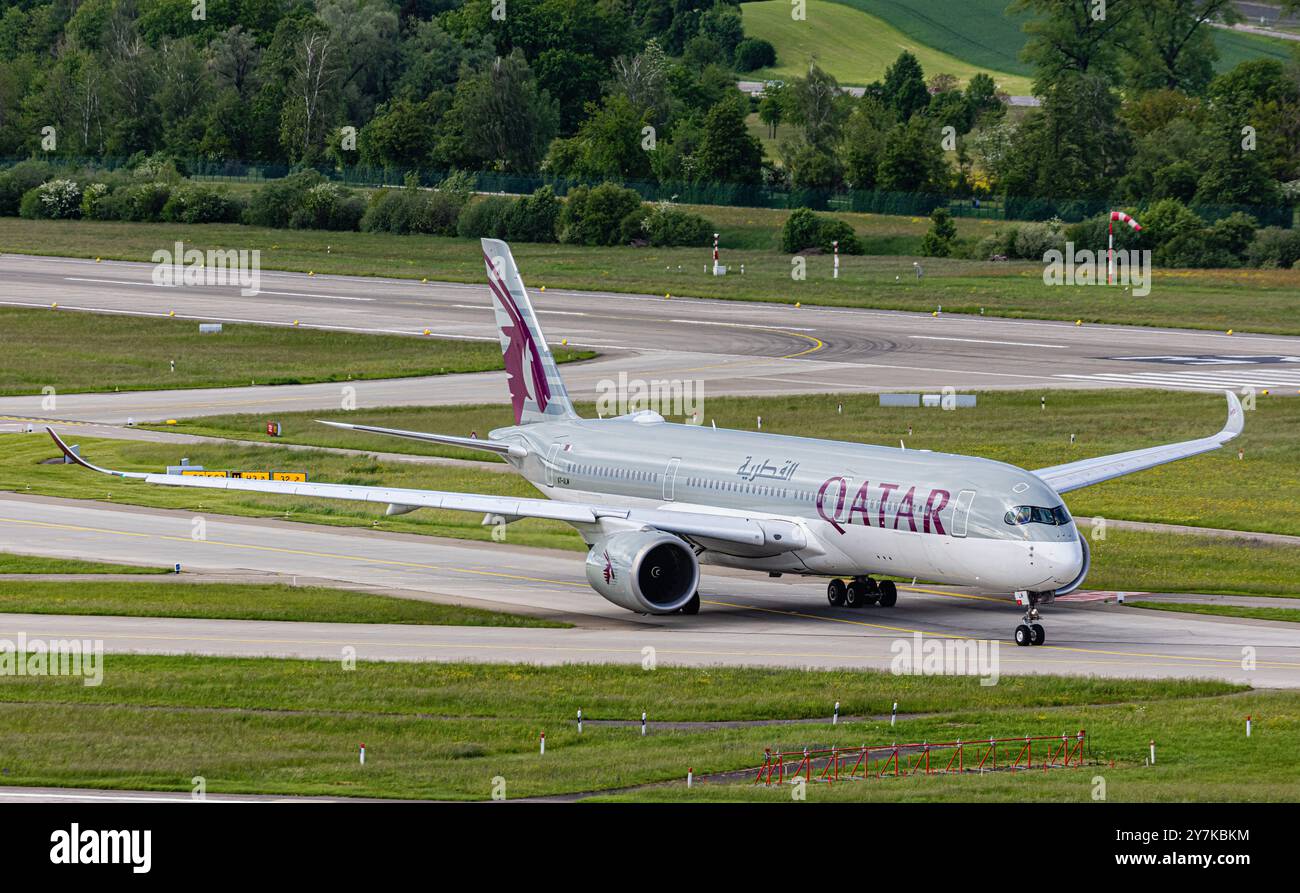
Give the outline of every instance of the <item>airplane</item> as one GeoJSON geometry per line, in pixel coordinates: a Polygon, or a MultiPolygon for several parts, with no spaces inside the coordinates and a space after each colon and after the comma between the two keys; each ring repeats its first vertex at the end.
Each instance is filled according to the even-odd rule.
{"type": "Polygon", "coordinates": [[[657,411],[643,410],[607,419],[583,419],[575,412],[507,243],[485,238],[481,244],[516,424],[491,431],[485,439],[327,421],[333,427],[480,450],[499,455],[547,498],[520,498],[440,491],[115,471],[92,465],[46,428],[69,461],[95,471],[154,484],[384,503],[388,516],[425,508],[485,513],[484,524],[538,518],[564,521],[575,527],[589,547],[584,571],[591,588],[615,605],[642,614],[698,614],[701,563],[768,573],[828,577],[827,599],[834,607],[895,606],[897,585],[875,577],[917,578],[1013,595],[1024,614],[1013,635],[1018,646],[1044,644],[1040,607],[1081,587],[1091,567],[1090,549],[1059,494],[1216,449],[1243,431],[1242,405],[1230,390],[1226,426],[1208,437],[1030,470],[978,457],[667,422],[657,411]]]}

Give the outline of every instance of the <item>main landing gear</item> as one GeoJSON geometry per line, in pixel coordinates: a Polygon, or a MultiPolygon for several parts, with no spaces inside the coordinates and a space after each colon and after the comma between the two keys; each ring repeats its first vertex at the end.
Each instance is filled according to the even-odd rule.
{"type": "Polygon", "coordinates": [[[897,586],[891,581],[877,582],[866,576],[859,576],[847,583],[839,579],[833,579],[828,583],[827,594],[829,604],[838,607],[861,608],[876,603],[883,607],[893,607],[897,600],[897,586]]]}
{"type": "Polygon", "coordinates": [[[1022,623],[1016,627],[1014,635],[1015,641],[1018,646],[1035,646],[1042,645],[1045,640],[1045,630],[1039,622],[1040,618],[1040,613],[1037,607],[1037,593],[1029,592],[1022,596],[1018,595],[1018,602],[1027,606],[1022,623]]]}

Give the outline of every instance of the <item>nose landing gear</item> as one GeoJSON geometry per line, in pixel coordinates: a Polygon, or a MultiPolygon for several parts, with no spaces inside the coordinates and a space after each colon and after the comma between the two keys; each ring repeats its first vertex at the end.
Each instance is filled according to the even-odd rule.
{"type": "Polygon", "coordinates": [[[1016,599],[1018,604],[1026,607],[1026,611],[1022,619],[1022,623],[1016,627],[1014,635],[1015,641],[1018,646],[1033,646],[1042,645],[1045,640],[1045,631],[1042,625],[1038,622],[1041,618],[1037,605],[1039,601],[1039,594],[1034,592],[1017,592],[1016,599]]]}

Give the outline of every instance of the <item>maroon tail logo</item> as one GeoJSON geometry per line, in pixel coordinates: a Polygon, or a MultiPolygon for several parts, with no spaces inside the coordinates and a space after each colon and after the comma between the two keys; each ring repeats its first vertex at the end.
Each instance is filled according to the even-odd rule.
{"type": "Polygon", "coordinates": [[[602,553],[605,560],[605,566],[603,572],[604,579],[607,584],[612,583],[616,578],[615,572],[607,550],[602,553]]]}
{"type": "Polygon", "coordinates": [[[532,378],[532,392],[539,410],[544,412],[550,401],[551,396],[540,352],[519,308],[515,303],[504,281],[499,278],[492,262],[485,254],[490,288],[501,303],[512,323],[501,328],[508,341],[504,349],[504,359],[516,423],[522,422],[522,411],[526,400],[530,395],[525,374],[532,378]]]}

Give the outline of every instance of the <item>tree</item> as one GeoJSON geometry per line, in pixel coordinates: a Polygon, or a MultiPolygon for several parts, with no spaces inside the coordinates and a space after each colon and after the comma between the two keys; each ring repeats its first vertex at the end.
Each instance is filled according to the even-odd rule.
{"type": "Polygon", "coordinates": [[[313,161],[321,152],[328,110],[334,101],[339,69],[338,53],[333,39],[326,29],[312,28],[300,36],[293,65],[293,82],[281,119],[281,143],[293,161],[313,161]]]}
{"type": "Polygon", "coordinates": [[[1063,74],[1098,74],[1112,77],[1119,58],[1120,41],[1127,32],[1128,21],[1143,0],[1110,0],[1100,5],[1094,0],[1015,0],[1007,9],[1010,14],[1029,14],[1033,16],[1023,28],[1029,36],[1021,56],[1036,68],[1035,92],[1041,95],[1063,74]]]}
{"type": "Polygon", "coordinates": [[[842,153],[844,175],[853,190],[870,190],[875,188],[880,159],[884,146],[886,134],[894,123],[893,115],[880,100],[870,96],[860,98],[845,125],[842,153]]]}
{"type": "Polygon", "coordinates": [[[362,161],[368,164],[403,170],[419,169],[430,164],[430,151],[435,144],[434,133],[436,124],[441,116],[435,100],[415,101],[405,98],[396,98],[380,106],[375,115],[358,133],[357,147],[362,161]]]}
{"type": "Polygon", "coordinates": [[[547,156],[546,167],[549,173],[559,176],[588,180],[600,179],[639,180],[650,178],[651,170],[649,155],[643,145],[644,112],[636,108],[625,95],[609,95],[598,110],[594,106],[574,137],[568,140],[554,140],[547,156]]]}
{"type": "Polygon", "coordinates": [[[811,62],[807,77],[796,79],[787,87],[790,105],[796,113],[791,117],[796,118],[802,130],[805,141],[815,147],[827,151],[839,140],[841,122],[845,116],[845,105],[836,79],[811,62]]]}
{"type": "Polygon", "coordinates": [[[877,187],[884,191],[930,193],[945,191],[948,186],[948,171],[936,125],[924,115],[918,115],[905,122],[895,125],[886,136],[877,173],[877,187]]]}
{"type": "Polygon", "coordinates": [[[1213,66],[1218,54],[1213,41],[1213,26],[1216,22],[1230,24],[1242,19],[1233,0],[1145,0],[1137,6],[1137,35],[1129,44],[1130,56],[1126,67],[1128,84],[1139,89],[1165,88],[1197,93],[1202,92],[1213,76],[1213,66]]]}
{"type": "Polygon", "coordinates": [[[950,255],[953,243],[957,234],[956,227],[951,217],[950,211],[944,207],[936,207],[931,214],[931,225],[922,241],[922,255],[932,257],[946,257],[950,255]]]}
{"type": "Polygon", "coordinates": [[[478,72],[465,71],[457,88],[449,118],[459,144],[454,154],[465,163],[497,165],[507,171],[530,172],[535,170],[557,128],[558,114],[556,104],[545,90],[541,89],[521,50],[516,49],[507,57],[499,57],[478,72]]]}
{"type": "Polygon", "coordinates": [[[998,93],[995,82],[991,76],[983,72],[973,75],[967,85],[964,96],[974,126],[989,122],[1000,120],[1005,114],[1006,107],[998,93]]]}
{"type": "Polygon", "coordinates": [[[923,71],[917,58],[910,51],[904,51],[886,71],[883,87],[883,96],[887,105],[892,108],[901,121],[906,121],[914,114],[926,108],[930,101],[930,95],[925,83],[923,71]]]}
{"type": "Polygon", "coordinates": [[[738,93],[711,109],[705,121],[704,135],[697,154],[698,174],[700,178],[722,182],[757,183],[761,177],[762,147],[758,140],[748,133],[745,123],[744,99],[738,93]]]}
{"type": "Polygon", "coordinates": [[[774,46],[767,40],[755,38],[747,38],[738,44],[734,53],[734,63],[737,70],[741,72],[749,72],[776,65],[776,54],[774,46]]]}
{"type": "Polygon", "coordinates": [[[783,94],[783,85],[773,84],[764,88],[763,97],[759,104],[758,113],[761,122],[767,125],[769,138],[775,139],[779,127],[783,116],[786,103],[783,94]]]}

